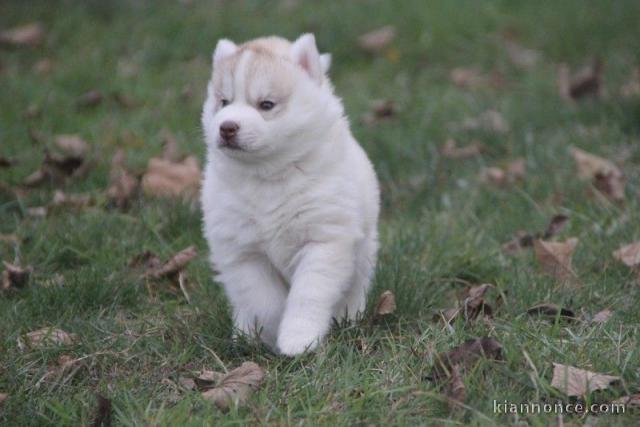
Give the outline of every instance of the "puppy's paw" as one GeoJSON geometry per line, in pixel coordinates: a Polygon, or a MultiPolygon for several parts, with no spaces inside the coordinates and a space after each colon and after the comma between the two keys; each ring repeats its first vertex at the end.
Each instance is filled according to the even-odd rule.
{"type": "Polygon", "coordinates": [[[283,330],[279,335],[277,341],[277,348],[280,354],[291,357],[302,354],[306,352],[312,352],[318,347],[321,337],[308,334],[301,331],[291,331],[283,330]]]}

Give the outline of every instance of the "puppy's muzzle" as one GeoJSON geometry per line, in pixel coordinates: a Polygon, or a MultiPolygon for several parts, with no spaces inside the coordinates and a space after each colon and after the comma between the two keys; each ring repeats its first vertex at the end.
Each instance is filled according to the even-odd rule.
{"type": "Polygon", "coordinates": [[[238,144],[237,137],[240,128],[237,122],[231,121],[226,121],[221,124],[219,129],[220,139],[220,146],[229,148],[236,149],[240,148],[238,144]]]}

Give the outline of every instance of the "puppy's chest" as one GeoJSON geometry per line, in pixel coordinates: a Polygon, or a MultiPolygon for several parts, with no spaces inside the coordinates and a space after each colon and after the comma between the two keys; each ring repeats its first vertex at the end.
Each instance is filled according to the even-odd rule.
{"type": "Polygon", "coordinates": [[[241,249],[251,252],[258,251],[267,254],[272,261],[277,264],[286,263],[286,259],[308,238],[308,226],[305,222],[304,210],[308,202],[305,195],[298,191],[286,191],[275,189],[257,189],[255,190],[230,195],[218,213],[220,223],[218,229],[226,241],[241,249]]]}

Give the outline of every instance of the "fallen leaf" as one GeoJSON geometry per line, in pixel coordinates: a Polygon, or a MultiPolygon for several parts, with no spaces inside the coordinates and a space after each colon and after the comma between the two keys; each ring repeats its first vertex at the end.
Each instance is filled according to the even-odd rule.
{"type": "Polygon", "coordinates": [[[604,309],[597,313],[592,317],[591,322],[596,323],[605,323],[609,320],[613,313],[610,309],[604,309]]]}
{"type": "Polygon", "coordinates": [[[101,426],[106,427],[110,427],[112,423],[112,401],[105,397],[100,394],[96,394],[97,406],[93,420],[92,426],[96,427],[101,426]]]}
{"type": "Polygon", "coordinates": [[[382,316],[394,313],[396,308],[395,296],[391,290],[386,290],[380,295],[375,311],[375,315],[382,316]]]}
{"type": "Polygon", "coordinates": [[[73,134],[68,135],[60,135],[56,136],[54,141],[55,145],[58,149],[62,150],[64,154],[76,157],[83,157],[88,153],[89,149],[89,144],[83,139],[79,135],[73,134]]]}
{"type": "Polygon", "coordinates": [[[605,174],[612,172],[621,173],[617,166],[611,161],[601,157],[597,156],[575,147],[571,147],[570,151],[576,163],[579,178],[584,179],[594,179],[598,173],[605,174]]]}
{"type": "Polygon", "coordinates": [[[456,142],[453,138],[449,138],[440,149],[440,153],[444,158],[455,159],[462,159],[466,158],[475,157],[481,154],[484,149],[484,147],[479,141],[475,140],[472,141],[467,145],[463,147],[458,147],[456,142]]]}
{"type": "Polygon", "coordinates": [[[503,134],[510,131],[510,127],[508,123],[504,118],[501,113],[495,110],[489,110],[485,111],[475,118],[469,118],[464,121],[460,127],[464,130],[479,130],[503,134]]]}
{"type": "Polygon", "coordinates": [[[34,64],[32,68],[34,72],[41,75],[45,75],[49,74],[52,70],[54,65],[54,61],[50,58],[44,58],[39,60],[34,64]]]}
{"type": "Polygon", "coordinates": [[[175,135],[165,128],[163,128],[161,132],[163,141],[163,145],[162,158],[169,161],[174,162],[179,162],[183,160],[184,156],[180,155],[179,145],[175,135]]]}
{"type": "Polygon", "coordinates": [[[490,183],[497,186],[503,186],[511,184],[519,180],[523,179],[526,174],[526,163],[524,158],[518,158],[508,163],[504,169],[499,167],[488,167],[483,169],[480,173],[480,178],[482,181],[490,183]]]}
{"type": "Polygon", "coordinates": [[[76,135],[60,135],[55,138],[54,145],[59,152],[53,152],[45,151],[45,157],[39,169],[24,179],[23,183],[25,186],[32,187],[43,183],[47,181],[62,183],[68,179],[79,177],[87,171],[87,164],[85,161],[85,156],[89,150],[89,146],[83,139],[76,135]]]}
{"type": "Polygon", "coordinates": [[[35,218],[44,218],[48,215],[48,210],[46,206],[39,206],[37,207],[30,207],[26,209],[27,216],[35,218]]]}
{"type": "Polygon", "coordinates": [[[578,242],[578,238],[570,238],[563,242],[554,242],[537,239],[533,242],[535,256],[540,266],[545,273],[552,276],[561,281],[566,281],[577,278],[577,276],[572,267],[572,257],[578,242]]]}
{"type": "Polygon", "coordinates": [[[441,311],[436,317],[442,320],[446,323],[451,323],[459,316],[468,321],[473,320],[481,316],[489,318],[493,316],[493,308],[484,298],[487,291],[496,288],[490,284],[473,285],[465,289],[456,302],[456,307],[441,311]]]}
{"type": "Polygon", "coordinates": [[[159,257],[152,252],[147,250],[133,257],[128,264],[130,268],[141,268],[148,272],[147,274],[160,268],[163,264],[159,257]]]}
{"type": "Polygon", "coordinates": [[[125,93],[119,92],[114,92],[113,94],[113,98],[116,102],[119,105],[124,108],[129,109],[136,107],[136,101],[130,96],[125,93]]]}
{"type": "Polygon", "coordinates": [[[16,234],[1,234],[0,232],[0,242],[19,243],[20,240],[16,234]]]}
{"type": "Polygon", "coordinates": [[[22,112],[22,116],[26,119],[31,119],[36,118],[40,116],[42,112],[42,110],[39,105],[35,104],[31,104],[22,112]]]}
{"type": "Polygon", "coordinates": [[[2,274],[2,278],[1,289],[6,290],[24,287],[28,282],[30,276],[33,272],[33,268],[29,266],[30,267],[20,267],[16,265],[3,261],[4,269],[2,274]]]}
{"type": "Polygon", "coordinates": [[[118,149],[112,158],[110,176],[110,184],[107,190],[107,196],[111,204],[115,205],[118,209],[123,209],[127,208],[131,200],[137,193],[140,184],[139,180],[135,175],[128,171],[125,165],[125,153],[123,149],[118,149]]]}
{"type": "Polygon", "coordinates": [[[206,391],[201,394],[203,398],[216,404],[217,407],[225,413],[231,405],[240,405],[246,402],[251,392],[259,387],[264,380],[265,372],[260,366],[253,362],[244,362],[241,366],[232,370],[225,375],[218,386],[206,391]]]}
{"type": "Polygon", "coordinates": [[[103,95],[100,91],[95,89],[91,89],[78,97],[76,104],[79,108],[83,108],[94,107],[101,103],[103,99],[103,95]]]}
{"type": "Polygon", "coordinates": [[[193,378],[183,377],[179,377],[178,379],[178,383],[180,387],[188,391],[195,390],[196,388],[196,384],[193,378]]]}
{"type": "Polygon", "coordinates": [[[363,124],[369,125],[373,125],[384,120],[386,120],[392,117],[396,114],[396,107],[394,101],[390,100],[375,100],[371,102],[368,112],[362,115],[361,120],[363,124]]]}
{"type": "Polygon", "coordinates": [[[546,227],[545,231],[541,233],[531,233],[523,231],[516,232],[513,239],[502,246],[503,252],[509,255],[514,255],[522,251],[522,250],[533,246],[533,242],[537,239],[548,239],[560,233],[565,227],[568,221],[568,216],[561,214],[556,214],[551,219],[546,227]]]}
{"type": "Polygon", "coordinates": [[[485,76],[476,68],[466,68],[460,67],[452,69],[449,73],[449,78],[452,83],[459,87],[469,89],[473,89],[485,86],[487,85],[487,80],[485,76]]]}
{"type": "Polygon", "coordinates": [[[70,334],[60,329],[49,327],[45,327],[38,330],[27,333],[24,339],[18,338],[18,347],[22,350],[26,348],[26,347],[41,348],[53,345],[58,345],[62,344],[66,345],[70,345],[77,341],[77,334],[70,334]]]}
{"type": "Polygon", "coordinates": [[[147,271],[149,275],[155,278],[169,277],[170,278],[178,275],[186,266],[191,260],[195,258],[197,254],[197,250],[195,246],[190,246],[177,253],[162,265],[157,268],[147,271]]]}
{"type": "Polygon", "coordinates": [[[208,370],[202,369],[199,373],[193,380],[198,390],[202,391],[207,390],[216,386],[221,383],[225,376],[224,373],[208,370]]]}
{"type": "Polygon", "coordinates": [[[358,37],[358,44],[361,49],[371,53],[376,53],[381,51],[388,47],[395,37],[396,31],[394,27],[390,25],[388,25],[366,33],[358,37]]]}
{"type": "Polygon", "coordinates": [[[610,172],[606,174],[597,173],[593,181],[593,185],[595,189],[606,196],[611,200],[618,202],[624,201],[625,191],[625,183],[622,175],[614,172],[610,172]]]}
{"type": "Polygon", "coordinates": [[[182,162],[174,162],[161,158],[150,158],[148,165],[147,170],[142,179],[142,187],[145,192],[150,195],[164,197],[178,197],[182,196],[193,199],[197,198],[199,192],[201,180],[201,173],[197,158],[190,156],[185,158],[182,162]]]}
{"type": "Polygon", "coordinates": [[[640,241],[630,244],[624,245],[612,253],[615,258],[620,261],[629,267],[636,267],[640,266],[640,241]]]}
{"type": "Polygon", "coordinates": [[[515,66],[522,68],[530,68],[536,65],[541,57],[540,52],[523,46],[512,40],[504,40],[503,45],[510,60],[515,66]]]}
{"type": "Polygon", "coordinates": [[[4,45],[12,47],[34,47],[40,45],[44,39],[44,30],[41,24],[36,22],[23,25],[0,32],[0,45],[4,45]]]}
{"type": "Polygon", "coordinates": [[[84,208],[88,206],[92,203],[92,199],[90,195],[82,194],[68,194],[60,190],[55,190],[52,201],[49,203],[48,207],[53,209],[58,208],[65,208],[80,209],[84,208]]]}
{"type": "Polygon", "coordinates": [[[620,380],[620,377],[601,374],[553,362],[554,368],[551,386],[563,392],[568,396],[584,396],[596,390],[607,389],[612,382],[620,380]]]}
{"type": "Polygon", "coordinates": [[[558,91],[562,99],[569,101],[573,101],[590,96],[595,97],[601,97],[603,93],[602,79],[603,63],[597,59],[591,64],[584,67],[572,77],[568,64],[561,64],[558,68],[557,81],[558,91]]]}
{"type": "Polygon", "coordinates": [[[459,365],[462,370],[471,368],[476,362],[483,358],[494,360],[502,360],[502,346],[498,341],[493,338],[487,337],[473,339],[467,340],[462,344],[453,348],[447,352],[436,355],[433,367],[429,378],[435,381],[450,377],[452,369],[455,365],[459,365]]]}
{"type": "Polygon", "coordinates": [[[622,171],[611,161],[601,157],[597,156],[575,147],[571,147],[571,153],[576,163],[579,178],[592,180],[592,183],[596,189],[614,201],[621,201],[624,197],[624,177],[622,171]]]}
{"type": "Polygon", "coordinates": [[[570,309],[558,306],[559,305],[548,303],[541,303],[543,304],[538,304],[532,307],[527,310],[527,314],[547,317],[553,319],[557,318],[564,319],[571,321],[575,320],[576,316],[574,311],[570,309]]]}
{"type": "Polygon", "coordinates": [[[14,165],[15,163],[15,161],[7,158],[5,157],[0,156],[0,168],[8,168],[14,165]]]}
{"type": "Polygon", "coordinates": [[[630,395],[624,396],[615,400],[610,403],[614,404],[622,404],[628,406],[633,406],[635,407],[640,406],[640,394],[634,394],[630,395]]]}
{"type": "Polygon", "coordinates": [[[454,365],[451,370],[451,374],[447,389],[447,400],[450,411],[460,410],[466,399],[466,388],[462,378],[461,370],[459,365],[454,365]]]}
{"type": "Polygon", "coordinates": [[[552,217],[547,226],[542,236],[543,239],[549,239],[559,234],[566,226],[568,222],[569,216],[562,214],[557,214],[552,217]]]}
{"type": "Polygon", "coordinates": [[[629,80],[621,86],[620,91],[620,95],[625,98],[631,97],[640,96],[640,67],[637,67],[632,70],[629,80]]]}
{"type": "Polygon", "coordinates": [[[0,404],[1,404],[5,401],[6,401],[9,395],[6,393],[0,393],[0,404]]]}

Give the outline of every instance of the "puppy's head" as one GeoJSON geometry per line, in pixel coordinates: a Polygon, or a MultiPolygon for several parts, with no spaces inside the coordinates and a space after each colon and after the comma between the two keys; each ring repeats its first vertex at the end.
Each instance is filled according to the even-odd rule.
{"type": "Polygon", "coordinates": [[[230,157],[252,161],[267,159],[273,156],[285,156],[294,160],[310,149],[342,114],[341,102],[335,97],[326,73],[330,65],[329,54],[319,55],[313,34],[305,34],[292,43],[277,37],[257,39],[239,46],[225,39],[219,41],[213,55],[213,74],[208,86],[208,95],[204,105],[202,118],[207,144],[230,157]]]}

